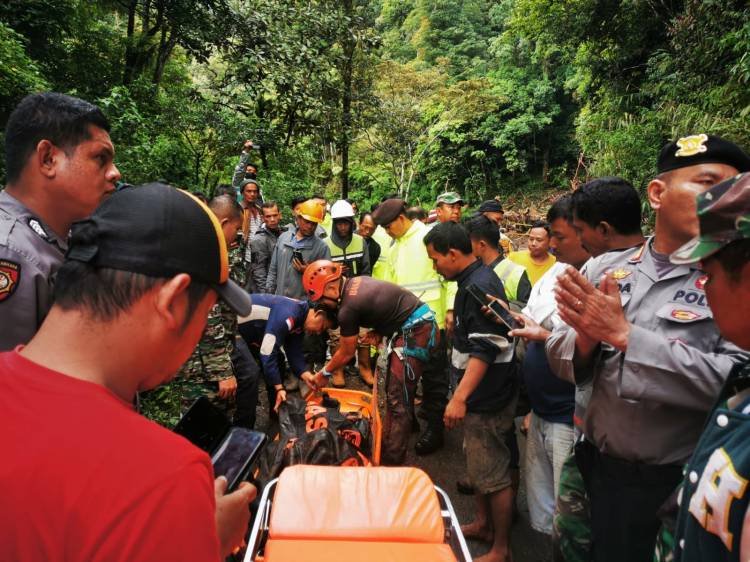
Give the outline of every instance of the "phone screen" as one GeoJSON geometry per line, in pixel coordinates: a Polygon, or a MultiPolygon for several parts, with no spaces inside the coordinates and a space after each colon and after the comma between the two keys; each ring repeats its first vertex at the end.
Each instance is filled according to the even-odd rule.
{"type": "Polygon", "coordinates": [[[201,396],[194,402],[180,420],[174,429],[175,433],[181,435],[200,448],[210,454],[219,444],[230,429],[231,424],[223,412],[210,403],[207,397],[201,396]]]}
{"type": "Polygon", "coordinates": [[[266,435],[260,432],[238,427],[233,427],[212,458],[215,477],[225,476],[229,482],[228,490],[233,490],[239,482],[246,479],[249,475],[249,470],[256,459],[266,439],[266,435]]]}
{"type": "Polygon", "coordinates": [[[523,326],[511,315],[509,311],[502,306],[498,301],[494,301],[488,306],[492,311],[501,318],[504,324],[513,330],[517,329],[521,329],[523,326]]]}
{"type": "Polygon", "coordinates": [[[241,481],[249,477],[249,471],[259,454],[267,438],[264,433],[238,427],[231,427],[230,420],[203,395],[195,401],[178,423],[174,431],[211,455],[215,476],[225,476],[228,481],[228,491],[232,491],[241,481]]]}
{"type": "Polygon", "coordinates": [[[501,321],[505,326],[512,330],[522,328],[522,326],[498,301],[492,301],[491,303],[484,291],[474,284],[470,284],[467,288],[467,292],[483,306],[487,306],[501,321]]]}

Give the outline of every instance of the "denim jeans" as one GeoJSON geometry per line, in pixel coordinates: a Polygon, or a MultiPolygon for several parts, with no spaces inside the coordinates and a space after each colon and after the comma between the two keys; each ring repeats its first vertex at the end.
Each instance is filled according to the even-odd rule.
{"type": "Polygon", "coordinates": [[[548,422],[532,412],[527,438],[525,458],[525,473],[527,489],[527,496],[531,525],[537,531],[551,535],[553,517],[562,467],[571,449],[574,437],[572,424],[548,422]]]}

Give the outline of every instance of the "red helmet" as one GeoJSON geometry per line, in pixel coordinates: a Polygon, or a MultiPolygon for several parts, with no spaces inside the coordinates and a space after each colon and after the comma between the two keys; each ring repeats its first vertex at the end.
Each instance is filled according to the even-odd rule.
{"type": "Polygon", "coordinates": [[[323,295],[324,290],[327,283],[341,278],[342,274],[342,266],[329,260],[317,260],[307,266],[303,274],[302,282],[305,291],[309,299],[313,301],[319,300],[323,295]]]}

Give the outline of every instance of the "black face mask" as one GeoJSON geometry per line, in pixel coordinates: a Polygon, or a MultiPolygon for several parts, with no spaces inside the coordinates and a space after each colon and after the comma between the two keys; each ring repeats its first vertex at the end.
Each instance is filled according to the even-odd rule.
{"type": "Polygon", "coordinates": [[[250,172],[246,172],[245,175],[245,179],[256,179],[256,173],[250,172]]]}

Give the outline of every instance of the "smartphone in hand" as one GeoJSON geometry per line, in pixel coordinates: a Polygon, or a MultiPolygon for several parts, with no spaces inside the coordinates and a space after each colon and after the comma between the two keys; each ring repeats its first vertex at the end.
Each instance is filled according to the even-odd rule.
{"type": "Polygon", "coordinates": [[[483,306],[487,306],[497,319],[498,318],[509,330],[521,329],[524,326],[514,318],[509,311],[496,300],[491,300],[487,297],[486,293],[475,284],[470,284],[467,288],[467,292],[483,306]]]}

